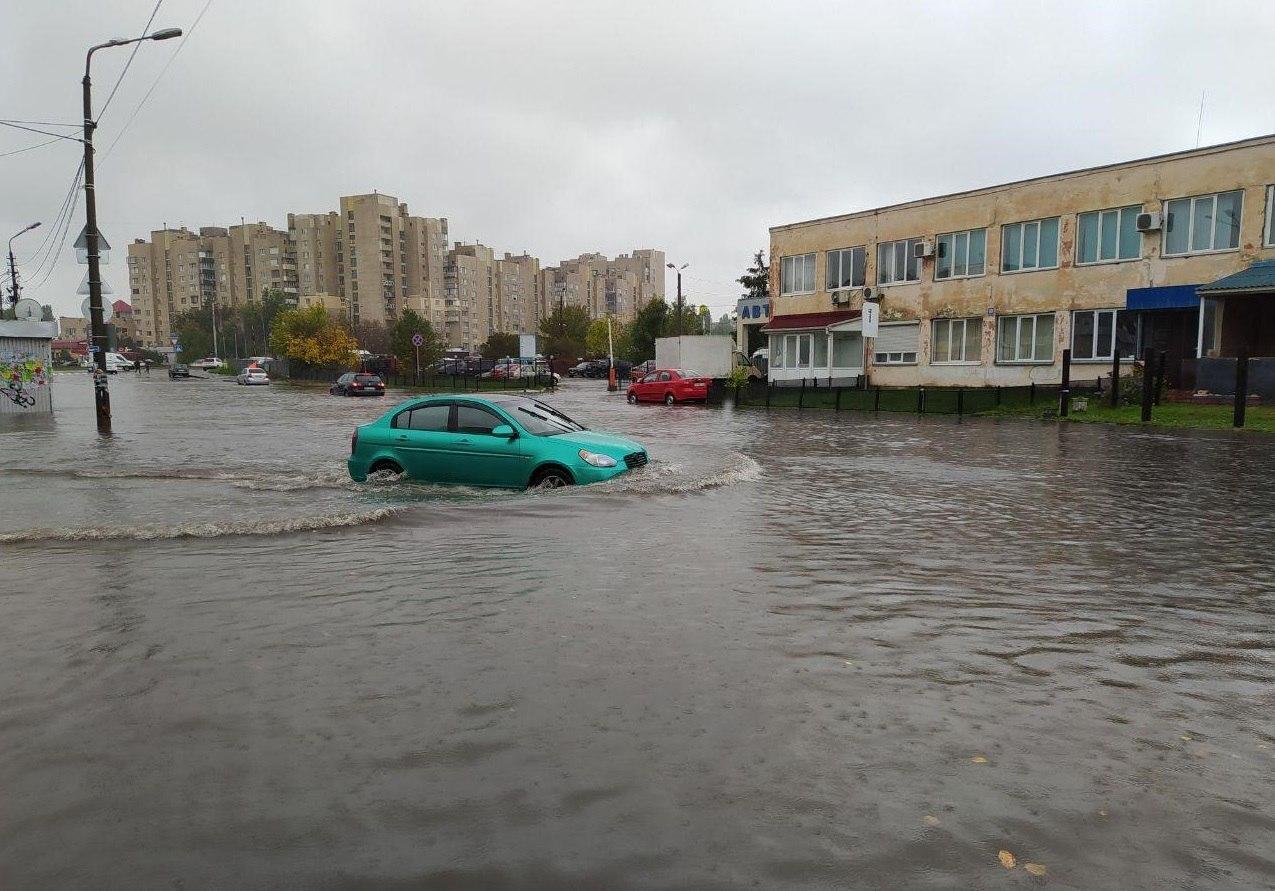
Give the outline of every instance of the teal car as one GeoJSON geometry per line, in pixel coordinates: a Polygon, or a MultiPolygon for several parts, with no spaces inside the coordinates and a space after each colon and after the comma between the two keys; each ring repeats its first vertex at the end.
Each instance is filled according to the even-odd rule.
{"type": "Polygon", "coordinates": [[[547,404],[525,396],[501,394],[492,396],[442,395],[419,398],[402,403],[372,423],[358,427],[353,434],[347,466],[353,480],[363,482],[370,474],[388,470],[424,482],[511,488],[541,487],[548,488],[604,481],[648,463],[648,454],[640,444],[618,436],[591,431],[547,404]]]}

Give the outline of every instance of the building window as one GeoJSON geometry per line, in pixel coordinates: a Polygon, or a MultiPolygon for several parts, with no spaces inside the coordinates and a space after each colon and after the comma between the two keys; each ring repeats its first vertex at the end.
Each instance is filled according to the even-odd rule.
{"type": "Polygon", "coordinates": [[[1051,363],[1053,359],[1053,345],[1055,318],[1053,313],[998,317],[998,338],[997,361],[1003,363],[1051,363]]]}
{"type": "Polygon", "coordinates": [[[1076,258],[1077,264],[1089,264],[1137,259],[1141,254],[1140,235],[1136,227],[1136,218],[1142,209],[1139,204],[1125,207],[1082,213],[1078,215],[1076,258]]]}
{"type": "Polygon", "coordinates": [[[1137,317],[1132,313],[1113,309],[1105,310],[1085,310],[1073,312],[1071,346],[1073,360],[1111,360],[1113,356],[1113,346],[1119,350],[1121,357],[1131,359],[1135,357],[1137,338],[1137,317]]]}
{"type": "Polygon", "coordinates": [[[1169,200],[1165,204],[1165,216],[1163,250],[1164,256],[1181,255],[1234,249],[1238,246],[1242,205],[1242,191],[1236,191],[1169,200]]]}
{"type": "Polygon", "coordinates": [[[815,272],[815,253],[781,258],[781,281],[780,292],[781,296],[809,293],[813,293],[816,287],[815,272]]]}
{"type": "Polygon", "coordinates": [[[981,276],[985,273],[986,229],[977,229],[963,232],[950,233],[941,235],[936,239],[936,255],[935,280],[981,276]]]}
{"type": "Polygon", "coordinates": [[[976,317],[957,319],[934,319],[932,323],[931,356],[931,364],[956,363],[978,363],[981,359],[982,319],[976,317]]]}
{"type": "Polygon", "coordinates": [[[1268,186],[1266,198],[1266,205],[1267,215],[1264,242],[1265,246],[1275,246],[1275,185],[1268,186]]]}
{"type": "Polygon", "coordinates": [[[916,364],[919,350],[919,322],[881,325],[874,343],[874,362],[879,365],[916,364]]]}
{"type": "Polygon", "coordinates": [[[919,237],[880,243],[877,247],[877,285],[884,285],[920,281],[920,260],[916,258],[914,246],[922,242],[919,237]]]}
{"type": "Polygon", "coordinates": [[[1058,261],[1059,217],[1055,217],[1002,226],[1002,248],[1001,271],[1005,273],[1040,269],[1057,268],[1058,261]]]}
{"type": "Polygon", "coordinates": [[[799,369],[809,368],[811,364],[812,343],[810,334],[791,334],[787,335],[771,335],[771,365],[776,368],[799,369]]]}
{"type": "Polygon", "coordinates": [[[826,287],[830,291],[847,288],[864,286],[866,281],[866,248],[862,246],[830,251],[827,254],[826,275],[826,287]]]}

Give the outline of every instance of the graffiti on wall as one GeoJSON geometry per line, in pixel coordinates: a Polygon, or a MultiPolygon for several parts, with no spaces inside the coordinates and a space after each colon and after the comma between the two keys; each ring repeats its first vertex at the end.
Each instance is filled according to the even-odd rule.
{"type": "Polygon", "coordinates": [[[44,359],[28,354],[0,353],[0,396],[23,408],[31,407],[36,404],[36,391],[48,385],[48,373],[44,359]]]}

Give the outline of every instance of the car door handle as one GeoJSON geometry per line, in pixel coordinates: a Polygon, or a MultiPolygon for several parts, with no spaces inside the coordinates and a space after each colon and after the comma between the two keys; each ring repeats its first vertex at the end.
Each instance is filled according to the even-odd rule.
{"type": "Polygon", "coordinates": [[[409,438],[404,434],[401,434],[396,438],[400,441],[405,441],[409,438]]]}
{"type": "Polygon", "coordinates": [[[468,438],[462,438],[457,441],[458,443],[465,444],[472,444],[472,440],[468,438]]]}

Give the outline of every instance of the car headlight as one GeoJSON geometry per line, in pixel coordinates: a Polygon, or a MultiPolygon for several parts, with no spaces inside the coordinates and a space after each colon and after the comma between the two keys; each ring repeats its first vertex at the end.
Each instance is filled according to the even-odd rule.
{"type": "Polygon", "coordinates": [[[581,459],[592,466],[603,468],[615,467],[617,463],[615,459],[606,455],[591,452],[582,448],[578,454],[581,459]]]}

